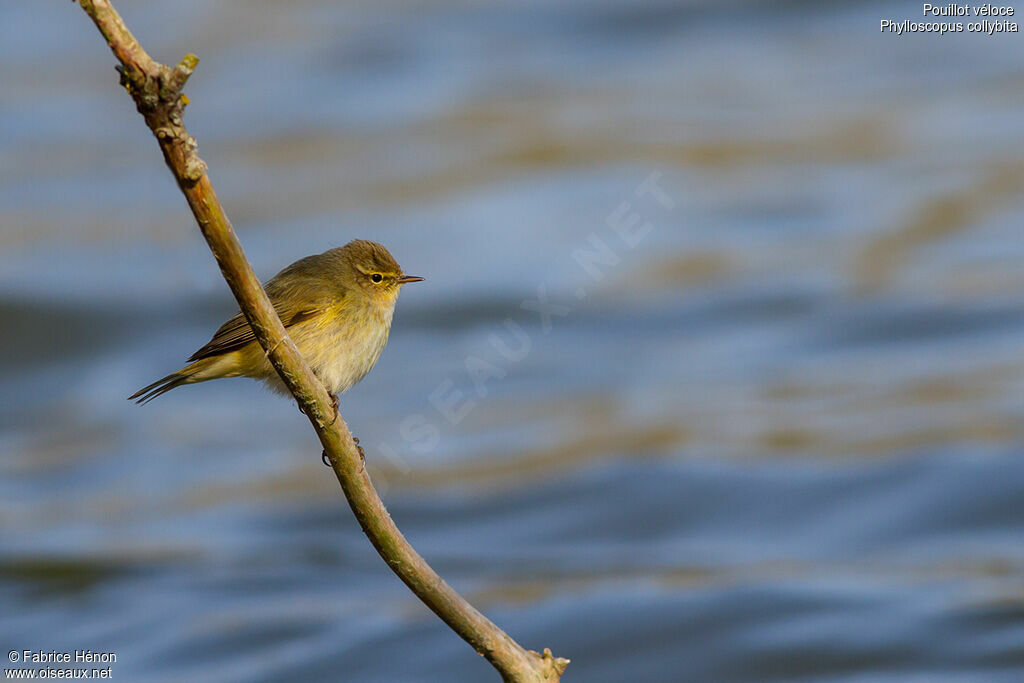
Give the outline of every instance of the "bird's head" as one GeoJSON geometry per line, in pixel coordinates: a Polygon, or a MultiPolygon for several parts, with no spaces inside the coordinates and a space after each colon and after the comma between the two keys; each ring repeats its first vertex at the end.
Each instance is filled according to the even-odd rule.
{"type": "Polygon", "coordinates": [[[338,256],[345,267],[342,276],[344,286],[361,293],[369,299],[380,304],[393,306],[403,284],[422,281],[422,277],[406,275],[398,263],[383,245],[369,240],[354,240],[340,248],[338,256]]]}

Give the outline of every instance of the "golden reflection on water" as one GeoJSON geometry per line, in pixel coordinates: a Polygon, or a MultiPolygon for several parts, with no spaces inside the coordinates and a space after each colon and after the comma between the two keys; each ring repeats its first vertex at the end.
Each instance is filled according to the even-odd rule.
{"type": "Polygon", "coordinates": [[[990,581],[978,585],[973,594],[959,596],[966,604],[977,606],[996,604],[1024,606],[1024,594],[1013,589],[1016,569],[1001,559],[969,558],[962,561],[952,561],[921,563],[887,562],[883,559],[837,563],[778,560],[723,567],[681,566],[652,569],[622,567],[552,574],[538,579],[522,580],[506,578],[467,595],[474,604],[490,606],[529,605],[543,602],[556,596],[562,599],[579,593],[606,592],[629,587],[635,590],[675,592],[771,585],[806,585],[828,581],[855,581],[878,586],[895,587],[969,579],[990,581]]]}
{"type": "Polygon", "coordinates": [[[860,292],[874,292],[885,289],[893,278],[908,265],[918,251],[928,246],[978,227],[987,217],[1005,210],[1019,201],[1024,189],[1024,164],[994,159],[973,172],[978,177],[974,181],[936,194],[923,200],[905,221],[885,230],[865,245],[855,259],[853,277],[860,292]]]}

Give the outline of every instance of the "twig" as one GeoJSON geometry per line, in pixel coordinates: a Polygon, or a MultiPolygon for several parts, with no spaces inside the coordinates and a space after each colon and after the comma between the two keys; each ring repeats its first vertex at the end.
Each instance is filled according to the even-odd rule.
{"type": "Polygon", "coordinates": [[[199,60],[189,53],[174,69],[153,60],[135,39],[108,0],[78,0],[98,28],[120,63],[121,81],[157,139],[166,161],[189,205],[225,279],[269,359],[313,425],[356,518],[378,553],[414,594],[499,671],[504,681],[527,682],[558,681],[569,660],[554,657],[548,648],[541,654],[523,648],[452,589],[409,544],[392,520],[370,480],[345,421],[335,414],[329,395],[291,341],[247,259],[206,174],[206,164],[198,157],[196,142],[183,125],[182,113],[189,100],[181,91],[199,60]]]}

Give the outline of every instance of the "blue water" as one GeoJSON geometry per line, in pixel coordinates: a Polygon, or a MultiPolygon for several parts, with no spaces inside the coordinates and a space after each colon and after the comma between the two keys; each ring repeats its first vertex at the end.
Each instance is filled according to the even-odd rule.
{"type": "MultiPolygon", "coordinates": [[[[267,278],[291,260],[361,237],[384,242],[407,271],[428,279],[402,292],[389,345],[376,369],[340,403],[397,524],[442,575],[525,646],[573,659],[564,681],[1014,681],[1024,679],[1024,247],[1020,229],[1024,208],[1024,46],[1017,36],[880,34],[880,18],[921,20],[907,3],[353,3],[174,3],[122,1],[117,6],[153,56],[170,62],[193,50],[203,60],[189,84],[187,122],[254,267],[267,278]]],[[[491,668],[414,599],[386,568],[358,529],[304,417],[287,402],[242,379],[181,388],[140,409],[124,397],[179,366],[235,308],[150,135],[117,84],[109,51],[77,6],[66,2],[8,3],[0,12],[0,314],[0,645],[9,649],[115,651],[114,679],[136,681],[495,681],[491,668]]]]}

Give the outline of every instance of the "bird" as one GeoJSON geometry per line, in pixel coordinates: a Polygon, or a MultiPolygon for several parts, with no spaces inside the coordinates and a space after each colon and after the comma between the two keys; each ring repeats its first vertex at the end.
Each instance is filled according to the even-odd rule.
{"type": "MultiPolygon", "coordinates": [[[[300,259],[280,271],[264,285],[270,301],[299,351],[330,394],[336,410],[339,396],[364,378],[377,362],[387,342],[398,295],[403,285],[423,281],[422,277],[406,275],[385,246],[372,241],[357,239],[342,246],[300,259]]],[[[248,377],[263,381],[271,390],[289,396],[288,390],[267,358],[245,317],[239,312],[222,325],[208,342],[189,357],[185,366],[135,392],[128,399],[144,404],[179,386],[230,377],[248,377]]]]}

